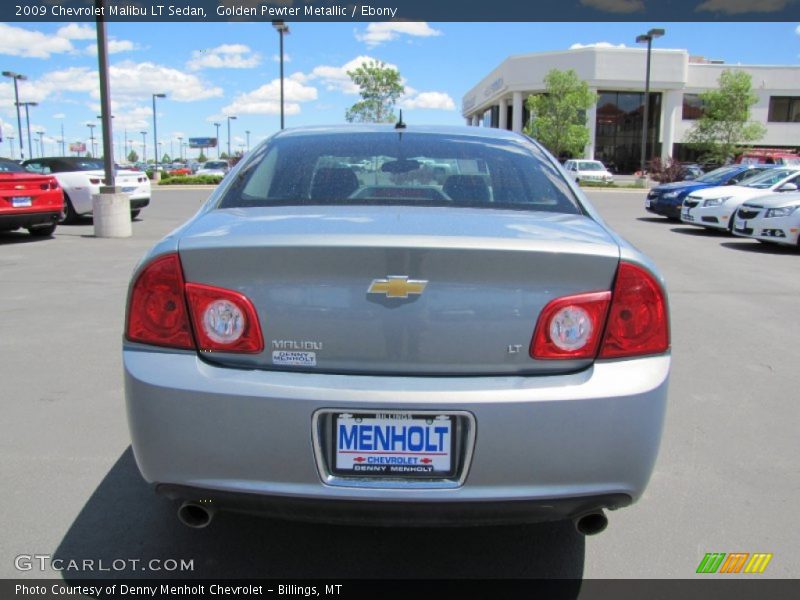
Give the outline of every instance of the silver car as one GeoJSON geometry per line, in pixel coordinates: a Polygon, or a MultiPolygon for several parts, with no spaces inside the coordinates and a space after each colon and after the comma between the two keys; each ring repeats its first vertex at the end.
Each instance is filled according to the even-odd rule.
{"type": "Polygon", "coordinates": [[[670,364],[667,294],[656,266],[608,227],[551,155],[531,139],[496,129],[372,126],[287,129],[262,142],[235,167],[197,215],[156,245],[136,268],[129,291],[123,352],[128,417],[136,461],[145,479],[164,495],[180,500],[179,517],[187,526],[205,527],[219,508],[333,522],[432,525],[573,519],[582,534],[597,533],[606,527],[605,510],[628,506],[642,495],[655,464],[664,420],[670,364]],[[444,178],[427,167],[432,163],[449,165],[444,178]]]}

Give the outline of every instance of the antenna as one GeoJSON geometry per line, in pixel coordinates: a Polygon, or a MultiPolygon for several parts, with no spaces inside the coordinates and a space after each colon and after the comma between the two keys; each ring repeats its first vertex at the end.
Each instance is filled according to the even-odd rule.
{"type": "Polygon", "coordinates": [[[402,109],[400,109],[399,113],[399,119],[397,123],[395,125],[395,129],[406,129],[406,125],[403,121],[402,109]]]}

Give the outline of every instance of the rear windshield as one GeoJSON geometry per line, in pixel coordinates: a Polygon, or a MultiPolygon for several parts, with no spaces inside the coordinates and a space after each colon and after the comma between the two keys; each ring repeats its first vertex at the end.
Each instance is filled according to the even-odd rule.
{"type": "Polygon", "coordinates": [[[775,168],[748,179],[740,185],[760,189],[767,189],[780,182],[784,179],[794,174],[799,174],[800,170],[795,169],[775,168]]]}
{"type": "Polygon", "coordinates": [[[582,171],[602,171],[606,169],[600,162],[588,161],[582,161],[578,163],[578,169],[582,171]]]}
{"type": "Polygon", "coordinates": [[[27,172],[20,165],[14,162],[6,160],[0,159],[0,173],[17,172],[27,172]]]}
{"type": "Polygon", "coordinates": [[[483,138],[464,135],[430,134],[407,132],[400,134],[392,130],[385,132],[324,133],[297,134],[276,137],[254,151],[218,203],[220,208],[315,204],[365,205],[417,205],[536,210],[573,214],[580,214],[582,210],[569,185],[543,151],[533,144],[522,141],[483,138]]]}

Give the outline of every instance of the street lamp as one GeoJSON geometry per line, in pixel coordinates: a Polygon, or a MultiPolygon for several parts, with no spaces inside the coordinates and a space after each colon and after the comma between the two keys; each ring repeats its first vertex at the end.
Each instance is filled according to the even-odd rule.
{"type": "Polygon", "coordinates": [[[10,71],[3,71],[2,75],[13,79],[14,83],[15,103],[17,110],[18,130],[19,136],[20,156],[20,160],[24,160],[24,152],[22,136],[21,117],[19,107],[20,107],[18,91],[18,81],[28,79],[25,75],[20,74],[10,71]]]}
{"type": "MultiPolygon", "coordinates": [[[[23,102],[18,104],[18,106],[25,106],[26,123],[27,133],[29,152],[33,159],[33,154],[31,136],[30,126],[29,111],[29,107],[34,106],[32,107],[38,106],[38,102],[23,102]]],[[[22,150],[22,137],[20,131],[20,146],[22,150]]]]}
{"type": "Polygon", "coordinates": [[[12,135],[7,135],[9,136],[6,136],[9,142],[10,150],[10,155],[13,160],[14,154],[14,146],[13,142],[16,138],[12,135]]]}
{"type": "Polygon", "coordinates": [[[183,159],[183,152],[182,147],[183,149],[183,138],[182,136],[178,136],[177,138],[179,142],[179,160],[182,161],[183,159]]]}
{"type": "Polygon", "coordinates": [[[231,155],[231,146],[230,144],[231,142],[230,121],[238,118],[235,116],[228,116],[227,119],[228,138],[227,143],[227,150],[228,158],[230,161],[231,155]]]}
{"type": "Polygon", "coordinates": [[[248,153],[250,149],[250,131],[248,130],[246,130],[246,147],[248,153]]]}
{"type": "Polygon", "coordinates": [[[649,90],[650,86],[651,52],[652,43],[653,39],[663,36],[666,30],[659,28],[653,28],[646,33],[636,37],[636,43],[647,43],[646,73],[642,133],[642,140],[640,160],[640,164],[641,176],[643,180],[646,176],[646,150],[647,142],[649,102],[650,96],[649,90]]]}
{"type": "Polygon", "coordinates": [[[152,96],[153,122],[154,128],[154,145],[155,159],[153,175],[153,180],[157,182],[159,177],[158,172],[159,157],[158,154],[158,145],[156,117],[156,98],[166,98],[166,94],[162,93],[154,93],[152,96]]]}
{"type": "Polygon", "coordinates": [[[39,130],[35,132],[39,137],[40,157],[44,157],[44,150],[43,139],[44,131],[39,130]]]}
{"type": "Polygon", "coordinates": [[[86,124],[90,131],[90,146],[91,150],[92,158],[96,158],[95,151],[95,147],[93,131],[96,126],[96,125],[92,123],[88,123],[86,124]]]}
{"type": "Polygon", "coordinates": [[[61,144],[61,156],[66,156],[65,140],[64,131],[64,122],[65,116],[63,115],[55,117],[61,121],[60,125],[61,133],[60,146],[61,144]]]}
{"type": "Polygon", "coordinates": [[[220,123],[215,122],[213,124],[216,128],[217,151],[217,157],[219,160],[220,156],[220,150],[219,131],[220,123]]]}
{"type": "Polygon", "coordinates": [[[146,135],[147,131],[139,131],[142,136],[143,142],[142,152],[143,158],[142,156],[142,161],[145,165],[145,169],[146,167],[146,135]]]}
{"type": "Polygon", "coordinates": [[[280,46],[280,102],[281,116],[280,123],[281,129],[284,129],[284,41],[283,39],[284,35],[289,33],[289,28],[283,20],[276,20],[271,22],[272,24],[279,34],[280,46]]]}

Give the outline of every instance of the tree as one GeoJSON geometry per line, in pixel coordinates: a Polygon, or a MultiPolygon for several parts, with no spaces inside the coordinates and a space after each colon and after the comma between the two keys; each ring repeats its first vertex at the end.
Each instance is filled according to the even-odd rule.
{"type": "Polygon", "coordinates": [[[401,82],[399,71],[389,67],[381,61],[372,61],[362,63],[356,70],[346,72],[353,83],[360,88],[360,94],[362,99],[347,110],[345,119],[349,122],[382,123],[392,123],[396,121],[394,110],[395,103],[405,90],[401,82]]]}
{"type": "Polygon", "coordinates": [[[202,163],[206,162],[208,160],[203,151],[201,148],[200,153],[197,159],[197,162],[202,163]]]}
{"type": "Polygon", "coordinates": [[[580,80],[575,70],[562,71],[553,68],[544,77],[545,93],[529,96],[526,103],[533,116],[532,122],[523,130],[526,134],[538,140],[557,158],[563,155],[580,156],[589,141],[589,130],[586,124],[586,113],[597,101],[597,94],[590,91],[586,82],[580,80]]]}
{"type": "Polygon", "coordinates": [[[129,163],[134,163],[138,162],[139,158],[137,153],[132,149],[129,153],[127,157],[129,163]]]}
{"type": "Polygon", "coordinates": [[[730,160],[733,156],[742,152],[741,146],[761,139],[766,133],[765,127],[756,122],[750,121],[750,109],[759,99],[752,89],[751,76],[743,71],[724,70],[718,80],[718,89],[705,92],[700,95],[704,113],[695,123],[686,136],[689,147],[700,152],[703,159],[708,159],[722,164],[730,160]]]}
{"type": "Polygon", "coordinates": [[[163,164],[171,163],[173,161],[168,153],[164,153],[160,162],[163,164]]]}

